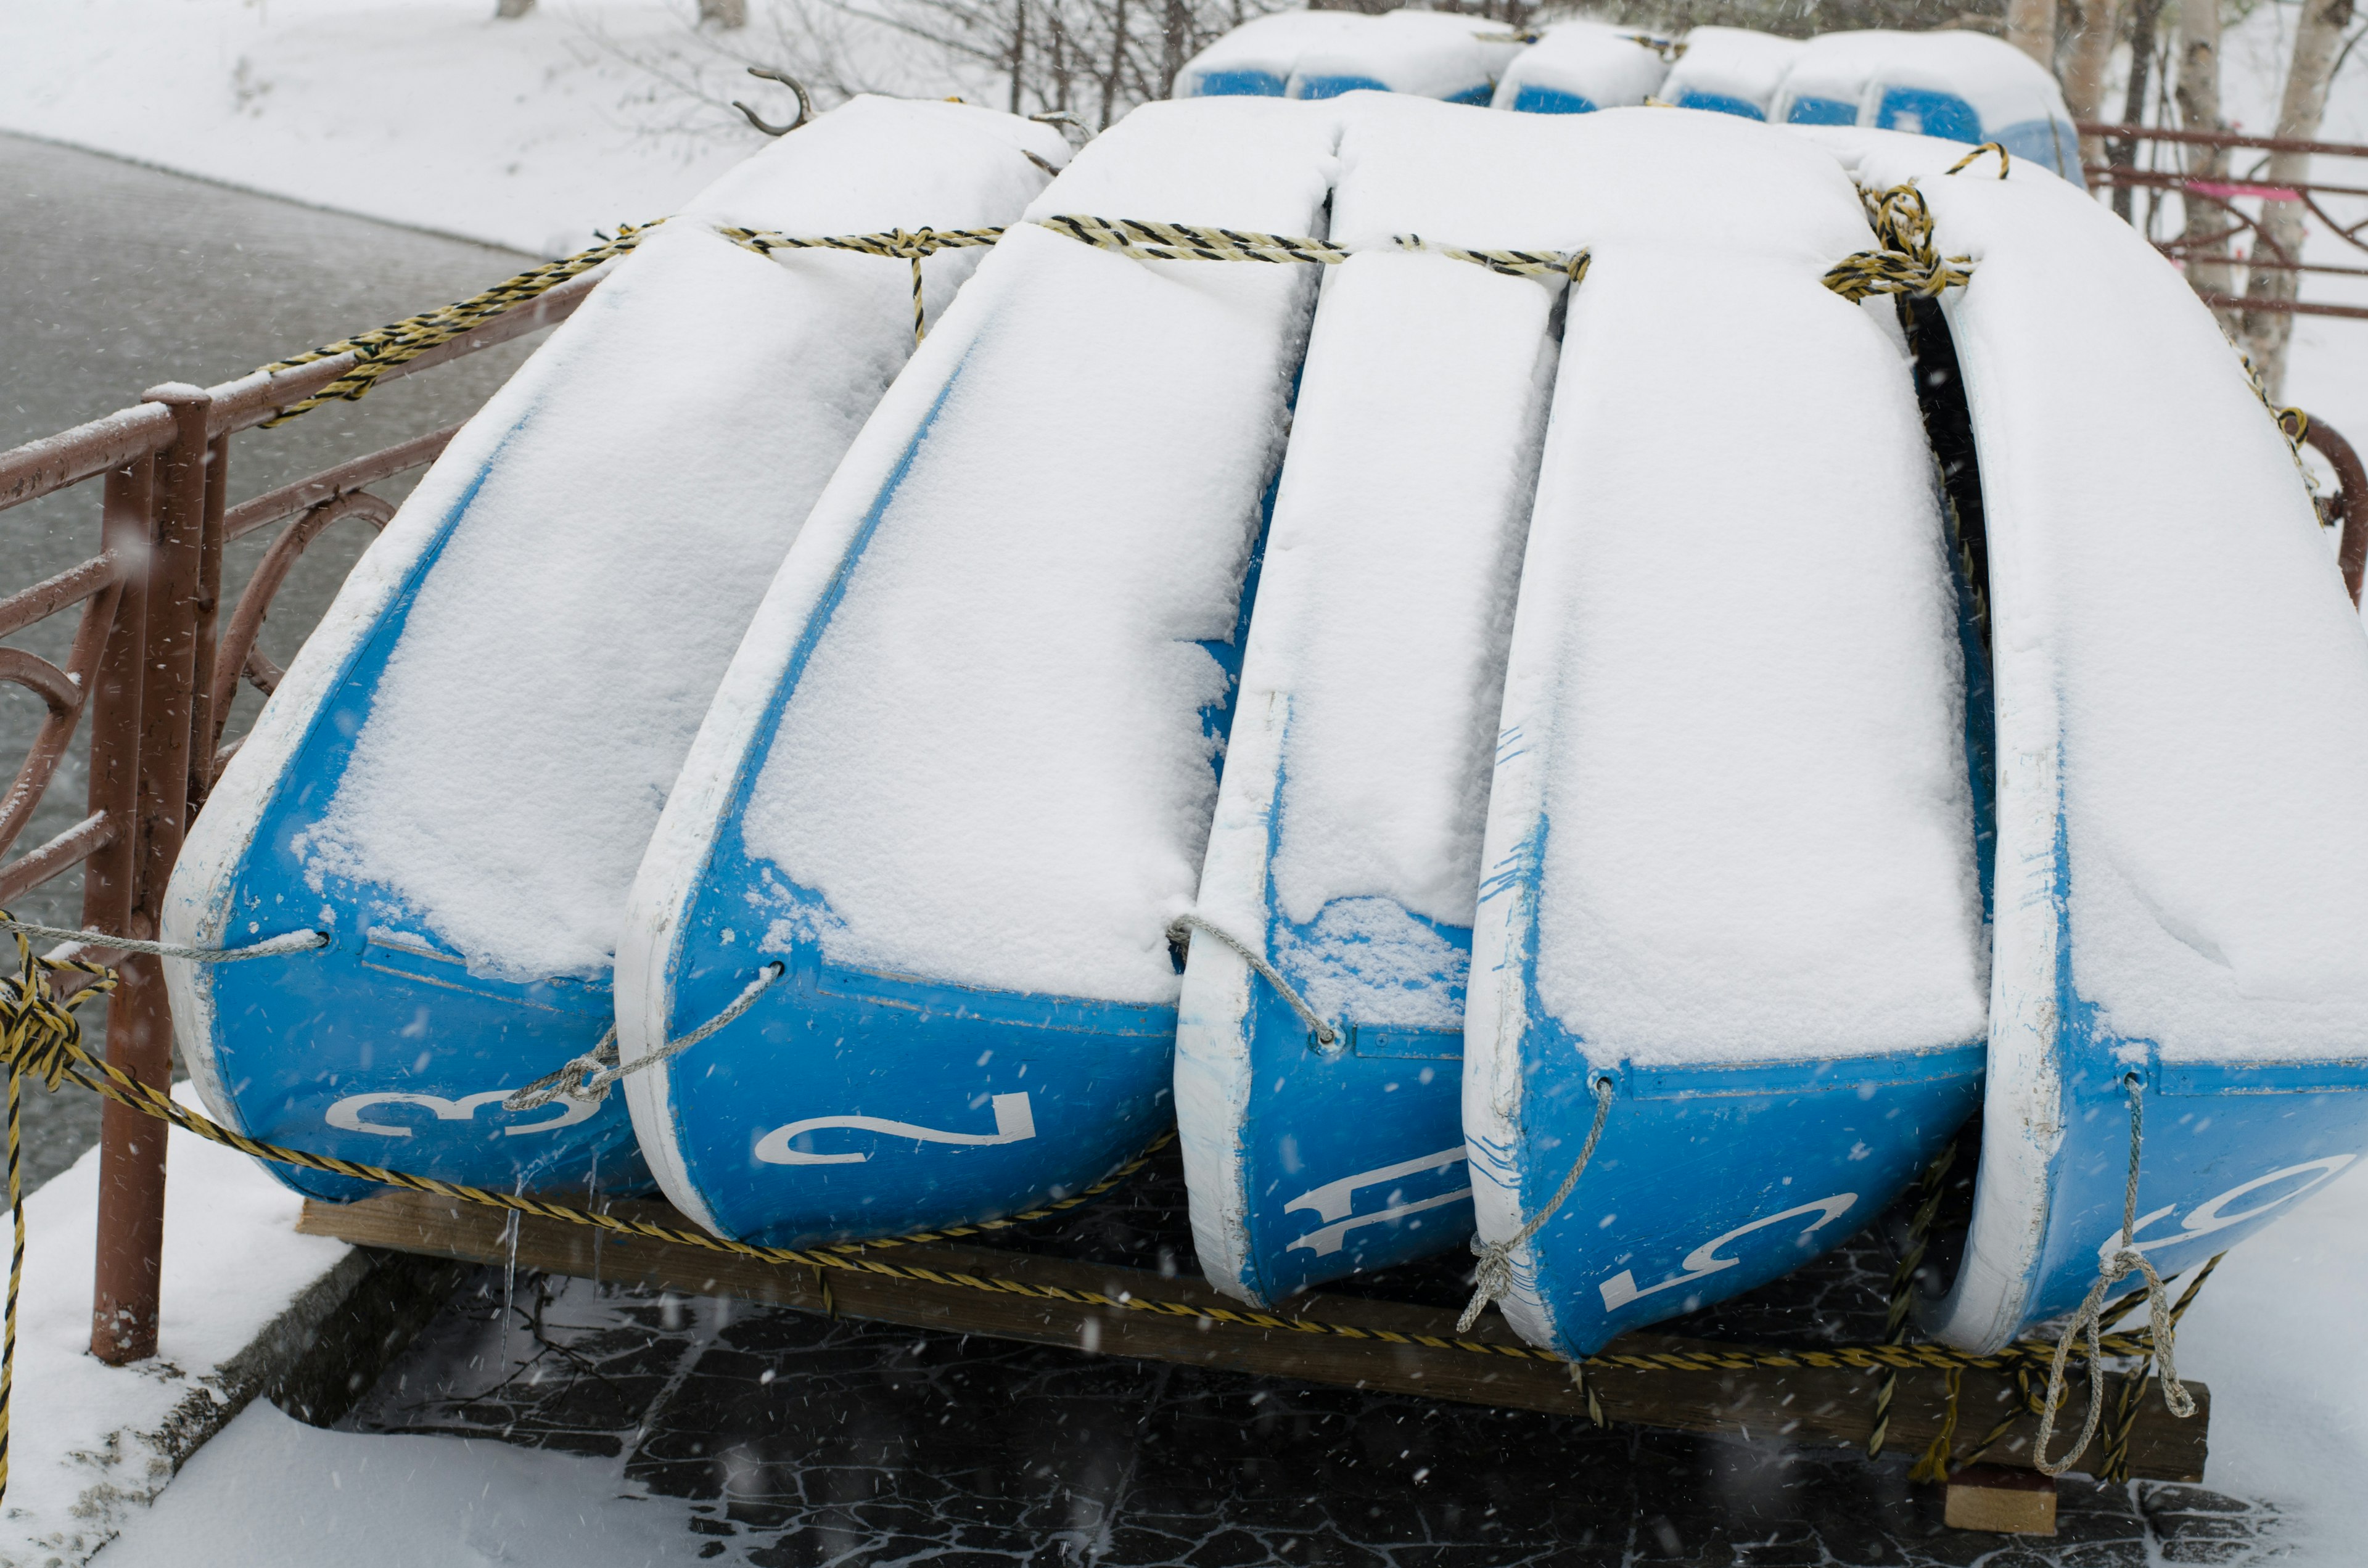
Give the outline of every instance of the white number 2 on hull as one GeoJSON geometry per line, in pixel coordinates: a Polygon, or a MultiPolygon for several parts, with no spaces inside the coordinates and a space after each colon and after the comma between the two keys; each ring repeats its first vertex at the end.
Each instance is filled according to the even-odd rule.
{"type": "Polygon", "coordinates": [[[1841,1193],[1782,1210],[1727,1231],[1689,1252],[1681,1261],[1682,1273],[1647,1288],[1638,1289],[1632,1271],[1623,1270],[1600,1285],[1606,1312],[1615,1311],[1643,1297],[1680,1287],[1740,1265],[1742,1259],[1719,1256],[1720,1250],[1746,1235],[1813,1212],[1818,1216],[1800,1232],[1804,1238],[1827,1225],[1854,1205],[1856,1193],[1841,1193]]]}

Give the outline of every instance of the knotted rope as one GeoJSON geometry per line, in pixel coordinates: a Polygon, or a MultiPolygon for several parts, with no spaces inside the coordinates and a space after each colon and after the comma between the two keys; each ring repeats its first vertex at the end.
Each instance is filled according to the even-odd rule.
{"type": "Polygon", "coordinates": [[[884,233],[805,238],[768,231],[732,227],[717,231],[732,242],[764,256],[777,250],[829,249],[906,260],[910,263],[915,340],[916,345],[924,339],[922,261],[940,250],[991,246],[1007,232],[1000,228],[938,231],[926,227],[912,233],[900,228],[884,233]]]}
{"type": "Polygon", "coordinates": [[[2175,1323],[2159,1274],[2134,1240],[2143,1138],[2144,1085],[2142,1076],[2132,1073],[2124,1081],[2130,1102],[2131,1139],[2122,1229],[2100,1262],[2100,1275],[2057,1339],[2033,1458],[2040,1471],[2054,1477],[2066,1471],[2094,1437],[2103,1408],[2100,1336],[2106,1295],[2112,1286],[2133,1273],[2143,1275],[2149,1316],[2151,1349],[2160,1365],[2165,1403],[2177,1418],[2192,1415],[2195,1403],[2177,1376],[2175,1365],[2175,1323]],[[2061,1460],[2051,1460],[2047,1454],[2064,1392],[2066,1363],[2077,1335],[2086,1334],[2090,1401],[2079,1437],[2061,1460]]]}
{"type": "Polygon", "coordinates": [[[1254,971],[1269,983],[1309,1028],[1311,1043],[1320,1050],[1333,1051],[1340,1044],[1338,1031],[1316,1013],[1299,992],[1268,960],[1227,931],[1199,915],[1189,913],[1178,916],[1167,929],[1168,941],[1188,949],[1193,929],[1206,932],[1242,958],[1254,971]]]}
{"type": "Polygon", "coordinates": [[[1878,191],[1861,191],[1868,220],[1883,248],[1855,253],[1831,267],[1821,279],[1826,286],[1855,304],[1872,295],[1885,293],[1935,299],[1949,288],[1965,285],[1973,275],[1968,256],[1941,257],[1933,242],[1933,221],[1922,195],[1912,183],[1878,191]]]}
{"type": "Polygon", "coordinates": [[[561,1096],[596,1106],[604,1101],[614,1084],[625,1076],[657,1064],[696,1046],[744,1015],[786,971],[780,961],[768,963],[727,1007],[690,1032],[620,1066],[617,1028],[612,1023],[592,1051],[578,1057],[507,1096],[501,1104],[506,1111],[520,1112],[538,1108],[561,1096]]]}
{"type": "Polygon", "coordinates": [[[1511,1255],[1526,1244],[1547,1224],[1574,1191],[1602,1136],[1613,1094],[1613,1080],[1608,1074],[1597,1076],[1592,1085],[1597,1104],[1592,1123],[1577,1160],[1547,1203],[1505,1242],[1485,1243],[1475,1234],[1470,1244],[1478,1260],[1474,1293],[1457,1322],[1458,1333],[1469,1332],[1489,1303],[1499,1300],[1512,1289],[1511,1255]]]}

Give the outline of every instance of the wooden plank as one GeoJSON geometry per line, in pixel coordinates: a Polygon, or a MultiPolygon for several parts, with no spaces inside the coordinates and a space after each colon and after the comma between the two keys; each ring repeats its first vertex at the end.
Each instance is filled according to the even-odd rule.
{"type": "MultiPolygon", "coordinates": [[[[908,1326],[973,1334],[1303,1381],[1585,1417],[1587,1405],[1562,1366],[1527,1358],[1219,1323],[1218,1319],[1105,1308],[845,1271],[776,1265],[674,1243],[621,1237],[562,1221],[518,1216],[515,1260],[529,1268],[704,1296],[723,1296],[908,1326]]],[[[1877,1374],[1816,1368],[1707,1372],[1607,1369],[1588,1375],[1609,1420],[1687,1431],[1862,1447],[1870,1433],[1877,1374]]],[[[362,1244],[490,1264],[509,1258],[508,1216],[495,1209],[401,1191],[343,1206],[307,1201],[297,1229],[362,1244]]],[[[1202,1282],[1120,1267],[976,1246],[934,1244],[871,1249],[869,1256],[907,1266],[1105,1295],[1239,1310],[1202,1282]]],[[[1455,1335],[1452,1311],[1333,1294],[1307,1293],[1275,1316],[1515,1347],[1520,1340],[1492,1313],[1468,1335],[1455,1335]]],[[[2170,1416],[2157,1391],[2148,1392],[2131,1437],[2132,1471],[2141,1479],[2200,1482],[2206,1455],[2209,1390],[2191,1381],[2199,1413],[2185,1422],[2170,1416]]],[[[1944,1373],[1901,1373],[1886,1449],[1913,1457],[1940,1431],[1945,1409],[1944,1373]]],[[[1967,1448],[2017,1403],[2011,1377],[1973,1369],[1964,1379],[1956,1446],[1967,1448]]],[[[2026,1414],[1984,1460],[2028,1470],[2037,1419],[2026,1414]]],[[[1702,1341],[1632,1334],[1611,1347],[1624,1353],[1733,1348],[1702,1341]]],[[[687,1230],[690,1223],[664,1205],[611,1204],[687,1230]]],[[[2123,1378],[2108,1379],[2107,1398],[2118,1400],[2123,1378]]],[[[2101,1462],[2100,1440],[2082,1458],[2101,1462]]]]}

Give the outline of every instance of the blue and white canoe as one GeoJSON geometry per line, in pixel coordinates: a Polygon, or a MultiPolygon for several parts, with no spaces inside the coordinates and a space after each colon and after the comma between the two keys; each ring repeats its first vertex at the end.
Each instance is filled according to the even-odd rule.
{"type": "Polygon", "coordinates": [[[1801,41],[1748,29],[1721,27],[1697,27],[1685,35],[1682,51],[1666,76],[1659,92],[1660,99],[1674,106],[1764,120],[1786,75],[1805,47],[1801,41]]]}
{"type": "Polygon", "coordinates": [[[1189,61],[1177,76],[1175,97],[1236,95],[1322,99],[1358,90],[1377,90],[1484,106],[1490,102],[1498,74],[1521,47],[1517,38],[1483,18],[1408,9],[1375,16],[1342,11],[1292,11],[1258,18],[1232,30],[1189,61]]]}
{"type": "Polygon", "coordinates": [[[1497,109],[1533,113],[1584,113],[1610,108],[1642,105],[1660,90],[1669,69],[1657,41],[1637,32],[1589,20],[1557,23],[1512,60],[1500,77],[1492,104],[1497,109]]]}
{"type": "Polygon", "coordinates": [[[716,1233],[769,1242],[875,1235],[1003,1215],[1086,1186],[1138,1150],[1169,1117],[1178,978],[1165,931],[1190,903],[1203,853],[1261,533],[1317,280],[1314,267],[1135,260],[1039,222],[1064,213],[1320,234],[1337,137],[1337,109],[1256,97],[1146,105],[1087,146],[996,247],[872,416],[787,560],[718,694],[636,881],[618,971],[620,1054],[629,1070],[768,981],[746,1012],[712,1038],[625,1078],[638,1139],[669,1199],[716,1233]]]}
{"type": "MultiPolygon", "coordinates": [[[[355,570],[198,816],[167,892],[167,939],[218,948],[309,927],[332,938],[315,950],[211,968],[167,961],[177,1034],[211,1113],[252,1135],[364,1163],[488,1187],[647,1183],[622,1107],[570,1098],[511,1114],[505,1096],[599,1043],[613,1021],[609,972],[628,888],[699,720],[780,558],[859,427],[913,348],[909,269],[895,261],[810,250],[766,258],[718,234],[727,224],[816,235],[1002,223],[1015,217],[1066,149],[1050,128],[960,105],[860,98],[752,156],[645,240],[455,438],[355,570]]],[[[928,261],[929,301],[941,309],[977,253],[956,251],[928,261]]],[[[306,1193],[350,1199],[359,1183],[281,1171],[306,1193]]]]}
{"type": "Polygon", "coordinates": [[[1563,176],[1590,197],[1591,271],[1572,293],[1508,657],[1467,1006],[1464,1115],[1481,1239],[1510,1250],[1506,1316],[1527,1339],[1569,1354],[1779,1277],[1873,1220],[1975,1108],[1983,1062],[1986,987],[1976,774],[1966,735],[1963,608],[1905,344],[1887,300],[1853,307],[1820,283],[1828,267],[1874,244],[1852,184],[1790,139],[1722,117],[1633,108],[1551,122],[1573,136],[1563,176]],[[1601,1142],[1565,1202],[1552,1206],[1587,1143],[1603,1097],[1601,1142]]]}
{"type": "Polygon", "coordinates": [[[1557,174],[1556,122],[1480,115],[1418,99],[1364,96],[1347,101],[1332,236],[1359,254],[1326,271],[1277,502],[1195,915],[1270,960],[1334,1035],[1326,1042],[1234,949],[1202,936],[1191,942],[1179,1006],[1176,1100],[1198,1257],[1214,1286],[1261,1305],[1342,1275],[1395,1264],[1462,1244],[1473,1228],[1462,1122],[1463,998],[1505,646],[1550,391],[1559,277],[1514,277],[1393,243],[1411,233],[1467,246],[1546,251],[1573,229],[1574,191],[1557,174]]]}
{"type": "Polygon", "coordinates": [[[1952,1345],[1986,1350],[2077,1306],[2126,1239],[2168,1279],[2239,1242],[2356,1164],[2368,1142],[2368,829],[2344,804],[2368,792],[2368,652],[2293,454],[2207,310],[2143,238],[2076,189],[2023,164],[1945,177],[1952,150],[1862,130],[1819,133],[1871,187],[1919,179],[1942,252],[1974,257],[1973,280],[1942,297],[1977,445],[1987,535],[1997,706],[1998,874],[1989,1069],[1973,1230],[1952,1288],[1925,1313],[1929,1331],[1952,1345]],[[2135,1088],[2143,1118],[2135,1236],[2122,1235],[2135,1088]]]}
{"type": "Polygon", "coordinates": [[[1778,124],[1872,126],[1973,144],[1996,141],[2015,157],[2045,166],[2077,185],[2084,184],[2077,132],[2052,73],[2005,40],[1958,28],[1918,33],[1875,30],[1823,34],[1811,39],[1794,60],[1772,104],[1770,118],[1778,124]]]}
{"type": "Polygon", "coordinates": [[[1178,98],[1214,96],[1284,97],[1303,52],[1358,32],[1372,19],[1358,12],[1290,10],[1256,18],[1228,31],[1187,62],[1177,75],[1172,96],[1178,98]]]}

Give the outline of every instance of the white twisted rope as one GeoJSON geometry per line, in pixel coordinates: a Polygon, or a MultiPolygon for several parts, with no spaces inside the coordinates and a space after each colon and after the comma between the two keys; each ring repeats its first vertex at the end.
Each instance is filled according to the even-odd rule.
{"type": "Polygon", "coordinates": [[[690,1050],[739,1017],[785,972],[785,965],[777,960],[767,964],[728,1006],[695,1029],[641,1056],[632,1062],[620,1065],[616,1027],[612,1023],[592,1051],[571,1060],[557,1070],[512,1093],[502,1102],[505,1111],[518,1112],[538,1108],[563,1096],[581,1103],[599,1105],[618,1080],[690,1050]]]}
{"type": "Polygon", "coordinates": [[[0,917],[0,929],[49,939],[80,942],[94,948],[186,960],[202,963],[231,962],[324,948],[334,940],[328,933],[309,929],[286,934],[241,948],[210,949],[131,938],[87,929],[56,927],[0,917]]]}
{"type": "Polygon", "coordinates": [[[2134,1272],[2146,1279],[2153,1351],[2160,1364],[2165,1403],[2175,1416],[2185,1418],[2194,1414],[2194,1402],[2177,1376],[2174,1358],[2176,1327],[2163,1280],[2134,1240],[2143,1132],[2143,1080],[2134,1073],[2124,1079],[2131,1105],[2131,1140],[2123,1223],[2117,1244],[2100,1262],[2100,1275],[2062,1332],[2055,1347],[2034,1456],[2039,1471],[2052,1477],[2061,1475],[2086,1451],[2098,1428],[2103,1407],[2100,1335],[2102,1309],[2112,1286],[2134,1272]],[[2059,1460],[2047,1458],[2064,1391],[2066,1360],[2076,1335],[2085,1331],[2090,1398],[2079,1437],[2059,1460]]]}
{"type": "MultiPolygon", "coordinates": [[[[1511,1256],[1549,1222],[1574,1190],[1604,1132],[1614,1085],[1609,1075],[1597,1076],[1593,1085],[1597,1104],[1592,1124],[1578,1156],[1551,1199],[1511,1237],[1502,1243],[1484,1243],[1476,1234],[1470,1244],[1478,1260],[1474,1294],[1457,1323],[1457,1333],[1468,1333],[1490,1302],[1499,1300],[1512,1288],[1511,1256]]],[[[1576,1377],[1577,1361],[1572,1361],[1576,1377]]]]}
{"type": "Polygon", "coordinates": [[[1192,930],[1205,931],[1237,954],[1279,993],[1308,1028],[1320,1050],[1337,1050],[1339,1039],[1338,1031],[1319,1016],[1292,984],[1269,961],[1226,930],[1190,912],[1178,917],[1167,928],[1168,940],[1188,947],[1192,930]]]}

